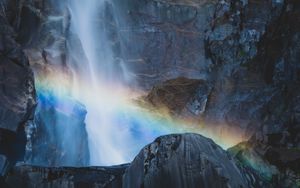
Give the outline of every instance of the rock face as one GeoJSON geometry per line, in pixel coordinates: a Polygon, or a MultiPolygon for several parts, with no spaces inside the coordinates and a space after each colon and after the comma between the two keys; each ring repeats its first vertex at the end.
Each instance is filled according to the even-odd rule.
{"type": "MultiPolygon", "coordinates": [[[[22,160],[25,153],[26,137],[24,129],[28,122],[33,119],[34,109],[36,104],[33,74],[29,66],[28,59],[24,54],[20,46],[16,41],[14,29],[9,25],[9,19],[4,15],[9,15],[9,9],[3,9],[0,15],[0,105],[0,180],[0,185],[2,182],[2,176],[4,176],[9,168],[18,160],[22,160]]],[[[2,6],[6,3],[5,1],[1,2],[2,6]]]]}
{"type": "Polygon", "coordinates": [[[123,188],[137,188],[142,187],[149,188],[172,187],[176,188],[193,187],[250,187],[255,185],[251,184],[256,182],[256,186],[261,185],[258,178],[253,183],[250,175],[242,171],[235,163],[235,159],[231,158],[228,153],[215,144],[212,140],[206,138],[200,135],[194,134],[184,134],[182,135],[170,135],[157,138],[154,142],[144,148],[133,161],[127,170],[123,178],[123,188]]]}

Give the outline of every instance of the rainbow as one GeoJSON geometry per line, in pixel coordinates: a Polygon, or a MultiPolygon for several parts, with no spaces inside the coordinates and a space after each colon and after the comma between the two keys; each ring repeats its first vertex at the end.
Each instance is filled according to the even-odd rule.
{"type": "MultiPolygon", "coordinates": [[[[58,70],[52,70],[42,74],[40,73],[35,75],[36,79],[36,87],[38,96],[48,97],[56,101],[55,106],[56,110],[67,115],[71,114],[75,100],[86,106],[88,112],[86,117],[87,131],[90,137],[94,139],[89,139],[89,144],[100,148],[108,145],[106,149],[111,153],[118,157],[107,164],[113,164],[125,162],[129,162],[139,151],[142,147],[151,142],[157,137],[163,135],[177,133],[184,133],[188,132],[197,133],[212,139],[217,144],[226,149],[246,140],[248,138],[229,126],[219,125],[208,125],[191,120],[172,117],[167,110],[150,108],[146,105],[141,105],[137,102],[140,97],[146,94],[144,91],[131,89],[115,83],[103,84],[100,81],[98,85],[91,85],[89,81],[69,76],[65,72],[58,70]],[[94,138],[101,139],[96,142],[94,138]],[[100,124],[110,125],[105,127],[100,124]],[[123,148],[129,148],[129,144],[131,148],[126,150],[123,148]],[[108,140],[113,138],[115,140],[108,140]],[[93,124],[94,126],[88,126],[93,124]]],[[[101,154],[100,152],[93,158],[96,162],[101,154]]],[[[99,165],[97,162],[91,163],[94,165],[99,165]]]]}

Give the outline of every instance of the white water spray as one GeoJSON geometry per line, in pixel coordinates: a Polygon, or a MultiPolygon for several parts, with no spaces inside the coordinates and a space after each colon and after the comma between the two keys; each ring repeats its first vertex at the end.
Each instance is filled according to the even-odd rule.
{"type": "Polygon", "coordinates": [[[81,42],[82,48],[87,59],[87,62],[80,62],[85,64],[87,68],[85,73],[80,75],[75,75],[75,82],[77,86],[74,92],[79,100],[86,106],[88,113],[86,118],[87,130],[89,138],[90,161],[91,165],[108,165],[124,163],[130,160],[124,156],[122,145],[124,146],[123,142],[130,140],[130,135],[126,129],[126,126],[121,125],[122,122],[116,121],[120,100],[119,94],[122,87],[120,80],[115,78],[115,74],[124,74],[116,71],[122,70],[123,65],[119,67],[121,69],[115,70],[116,66],[114,60],[106,35],[103,20],[101,20],[105,4],[105,0],[88,0],[84,1],[78,0],[70,0],[71,24],[71,30],[76,33],[81,42]],[[88,87],[80,85],[82,80],[89,84],[88,87]]]}

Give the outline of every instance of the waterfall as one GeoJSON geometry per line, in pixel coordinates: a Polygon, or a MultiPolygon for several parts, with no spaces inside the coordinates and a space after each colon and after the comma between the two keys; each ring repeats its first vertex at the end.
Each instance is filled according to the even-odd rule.
{"type": "MultiPolygon", "coordinates": [[[[84,1],[78,0],[71,0],[69,5],[71,16],[71,32],[74,32],[78,36],[86,59],[83,63],[85,68],[80,74],[75,73],[74,86],[74,94],[86,107],[88,113],[87,114],[86,120],[90,153],[90,161],[91,165],[117,164],[127,162],[117,146],[122,140],[117,139],[124,133],[118,133],[118,136],[112,134],[120,131],[119,128],[114,121],[118,106],[119,98],[118,94],[122,88],[121,80],[120,77],[116,78],[116,75],[123,75],[122,66],[116,64],[105,31],[104,19],[104,11],[106,2],[103,0],[88,0],[84,1]]],[[[125,134],[121,137],[124,138],[125,134]]]]}

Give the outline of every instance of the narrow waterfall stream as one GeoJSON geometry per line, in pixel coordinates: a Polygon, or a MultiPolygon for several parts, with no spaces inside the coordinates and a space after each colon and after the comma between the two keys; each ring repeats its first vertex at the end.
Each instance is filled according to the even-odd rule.
{"type": "Polygon", "coordinates": [[[127,148],[125,144],[132,139],[129,128],[127,127],[125,119],[117,120],[124,112],[119,109],[123,102],[124,86],[124,73],[121,65],[116,63],[110,48],[106,35],[103,20],[100,20],[101,14],[104,14],[104,7],[106,2],[103,0],[88,0],[84,2],[77,0],[70,1],[71,23],[71,30],[78,35],[85,55],[87,60],[84,66],[88,67],[85,72],[81,72],[81,74],[75,74],[75,84],[73,94],[86,106],[87,112],[86,120],[90,153],[90,165],[117,164],[128,162],[132,156],[125,156],[127,148]],[[86,86],[78,85],[79,82],[86,86]],[[84,79],[85,83],[80,82],[84,79]]]}

